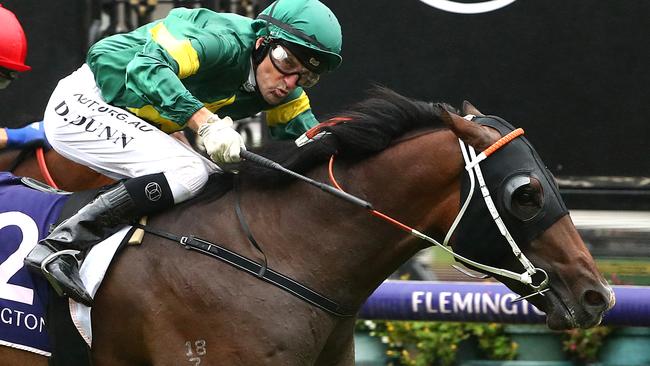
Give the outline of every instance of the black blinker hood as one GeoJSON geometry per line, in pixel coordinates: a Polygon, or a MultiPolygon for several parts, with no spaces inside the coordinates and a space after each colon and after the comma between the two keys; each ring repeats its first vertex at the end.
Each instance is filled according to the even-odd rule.
{"type": "MultiPolygon", "coordinates": [[[[552,176],[526,138],[520,136],[499,149],[480,164],[485,181],[499,213],[513,238],[522,250],[533,240],[568,212],[552,176]],[[544,198],[542,210],[531,219],[523,222],[510,213],[504,205],[504,185],[509,178],[521,174],[532,176],[538,179],[542,186],[544,198]]],[[[477,182],[475,182],[475,191],[466,211],[455,232],[454,251],[473,260],[484,264],[495,265],[504,258],[515,258],[505,238],[501,235],[486,206],[477,182]]],[[[499,117],[493,116],[475,117],[474,122],[494,128],[503,136],[514,130],[513,126],[499,117]]],[[[461,185],[461,207],[469,193],[470,183],[468,172],[465,171],[461,185]]]]}

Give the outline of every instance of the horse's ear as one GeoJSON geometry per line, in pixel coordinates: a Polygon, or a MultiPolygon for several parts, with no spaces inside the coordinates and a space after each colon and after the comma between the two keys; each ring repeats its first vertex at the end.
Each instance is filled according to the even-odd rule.
{"type": "Polygon", "coordinates": [[[468,120],[453,113],[451,113],[443,109],[441,112],[441,117],[444,123],[453,131],[456,136],[479,151],[484,150],[501,137],[499,133],[495,130],[488,127],[482,126],[468,120]]]}
{"type": "Polygon", "coordinates": [[[463,114],[466,115],[470,114],[481,117],[485,116],[473,105],[468,101],[466,100],[462,102],[462,104],[461,109],[463,114]]]}

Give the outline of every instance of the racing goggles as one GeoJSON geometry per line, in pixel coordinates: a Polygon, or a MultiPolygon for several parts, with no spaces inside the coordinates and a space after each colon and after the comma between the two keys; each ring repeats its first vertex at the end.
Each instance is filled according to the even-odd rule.
{"type": "Polygon", "coordinates": [[[270,49],[269,56],[274,67],[281,73],[285,75],[298,75],[299,77],[296,84],[304,88],[309,88],[315,85],[319,81],[320,75],[305,68],[296,57],[292,54],[284,47],[278,44],[273,44],[270,49]]]}

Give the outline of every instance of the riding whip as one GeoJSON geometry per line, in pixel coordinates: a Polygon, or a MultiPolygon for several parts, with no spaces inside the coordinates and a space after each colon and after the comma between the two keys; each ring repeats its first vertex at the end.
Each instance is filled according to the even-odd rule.
{"type": "Polygon", "coordinates": [[[240,155],[242,158],[268,168],[280,171],[290,175],[307,183],[317,187],[326,192],[351,203],[364,208],[371,210],[373,209],[370,203],[346,192],[337,189],[329,185],[314,180],[284,167],[278,163],[259,155],[245,150],[241,150],[240,155]]]}

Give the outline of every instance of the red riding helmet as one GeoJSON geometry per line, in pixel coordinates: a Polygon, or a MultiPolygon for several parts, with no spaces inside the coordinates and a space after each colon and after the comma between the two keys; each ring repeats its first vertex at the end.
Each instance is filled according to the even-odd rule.
{"type": "Polygon", "coordinates": [[[0,67],[21,72],[31,70],[31,67],[24,63],[27,51],[27,41],[23,29],[15,15],[10,11],[4,8],[0,4],[0,67]]]}

